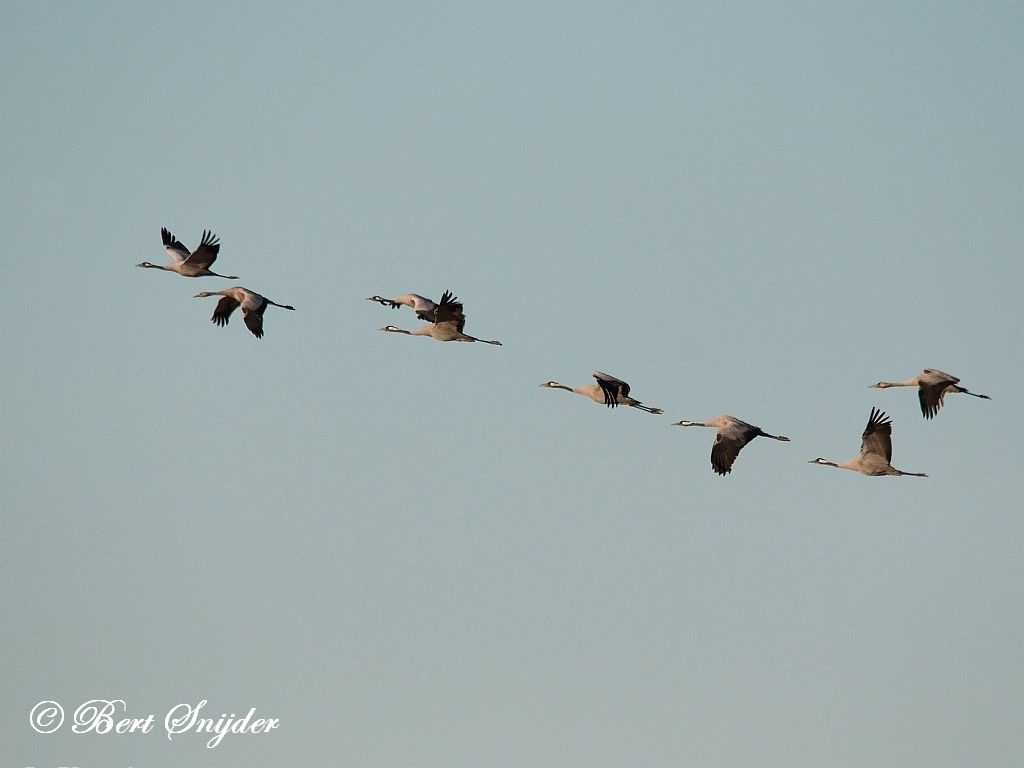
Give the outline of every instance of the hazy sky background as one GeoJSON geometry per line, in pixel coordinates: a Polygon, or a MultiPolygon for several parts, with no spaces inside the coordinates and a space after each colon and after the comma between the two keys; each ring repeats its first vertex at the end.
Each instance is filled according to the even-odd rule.
{"type": "Polygon", "coordinates": [[[0,763],[12,766],[822,766],[1024,765],[1024,227],[1024,5],[1002,4],[73,4],[4,2],[0,8],[0,414],[2,418],[2,675],[0,763]],[[133,268],[142,259],[162,263],[161,225],[193,248],[208,228],[224,243],[215,269],[297,312],[269,309],[260,341],[235,316],[226,329],[209,322],[216,300],[191,297],[236,283],[133,268]],[[413,313],[364,301],[368,295],[448,290],[465,301],[468,333],[504,342],[500,348],[378,333],[380,325],[417,326],[413,313]],[[36,734],[27,715],[39,700],[58,700],[68,712],[95,698],[126,700],[130,717],[156,716],[150,735],[36,734]],[[161,720],[175,704],[207,700],[206,712],[281,718],[270,735],[229,736],[214,750],[193,733],[167,740],[161,720]],[[871,478],[806,462],[854,457],[872,405],[893,417],[895,466],[930,478],[871,478]],[[712,432],[669,425],[731,413],[793,442],[754,441],[724,479],[710,471],[712,432]],[[869,390],[872,381],[908,379],[926,366],[949,371],[992,402],[953,395],[934,421],[923,420],[913,390],[869,390]],[[585,385],[595,369],[624,378],[659,417],[537,387],[549,379],[585,385]]]}

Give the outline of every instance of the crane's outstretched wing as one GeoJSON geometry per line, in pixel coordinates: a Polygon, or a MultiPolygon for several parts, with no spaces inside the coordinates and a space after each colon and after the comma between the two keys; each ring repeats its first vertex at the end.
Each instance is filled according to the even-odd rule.
{"type": "Polygon", "coordinates": [[[604,395],[605,403],[608,407],[614,407],[618,405],[620,397],[624,398],[628,396],[630,389],[629,384],[617,378],[596,370],[592,375],[597,381],[604,395]]]}
{"type": "Polygon", "coordinates": [[[919,388],[918,395],[923,416],[927,419],[933,418],[944,404],[944,395],[958,384],[959,379],[936,369],[925,369],[919,377],[919,388]]]}
{"type": "Polygon", "coordinates": [[[453,294],[449,291],[445,291],[440,301],[434,309],[432,315],[432,322],[438,324],[447,322],[453,324],[457,331],[462,333],[465,323],[465,317],[463,313],[463,306],[453,294]]]}
{"type": "Polygon", "coordinates": [[[161,233],[163,245],[165,249],[174,260],[179,262],[185,260],[190,256],[190,252],[184,244],[179,241],[165,228],[161,228],[161,233]]]}
{"type": "Polygon", "coordinates": [[[944,397],[950,386],[950,382],[942,382],[938,384],[928,385],[920,385],[918,393],[921,410],[924,418],[929,419],[934,417],[944,404],[944,397]]]}
{"type": "Polygon", "coordinates": [[[220,245],[218,239],[212,232],[204,230],[202,240],[200,246],[187,258],[187,262],[192,265],[202,268],[208,268],[216,259],[219,252],[220,245]]]}
{"type": "Polygon", "coordinates": [[[724,475],[729,473],[740,451],[760,433],[760,429],[735,419],[728,427],[719,428],[712,451],[711,462],[716,473],[724,475]]]}
{"type": "Polygon", "coordinates": [[[891,433],[892,425],[886,414],[873,407],[868,422],[862,436],[861,457],[873,454],[884,457],[886,461],[891,463],[892,450],[891,439],[891,433]]]}
{"type": "Polygon", "coordinates": [[[212,321],[219,326],[226,326],[232,313],[240,304],[236,299],[230,296],[224,296],[219,300],[212,317],[212,321]]]}
{"type": "Polygon", "coordinates": [[[268,304],[265,299],[262,304],[257,308],[252,310],[243,307],[243,320],[249,330],[258,338],[263,338],[263,316],[268,304]]]}

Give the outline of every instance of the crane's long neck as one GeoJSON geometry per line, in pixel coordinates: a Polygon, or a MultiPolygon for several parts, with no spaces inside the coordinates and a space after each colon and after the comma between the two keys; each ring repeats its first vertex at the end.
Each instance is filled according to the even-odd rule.
{"type": "MultiPolygon", "coordinates": [[[[226,279],[236,280],[241,279],[237,276],[231,276],[223,275],[207,270],[207,276],[213,276],[226,279]]],[[[272,303],[274,302],[269,302],[272,303]]]]}
{"type": "Polygon", "coordinates": [[[268,299],[265,299],[267,303],[274,306],[294,311],[295,307],[288,305],[282,305],[268,299]]]}
{"type": "Polygon", "coordinates": [[[820,465],[833,467],[837,468],[852,469],[856,471],[857,468],[849,466],[845,466],[844,464],[849,463],[840,464],[827,460],[823,458],[819,458],[808,462],[820,465]]]}
{"type": "Polygon", "coordinates": [[[920,473],[906,472],[898,470],[895,470],[895,473],[899,476],[911,476],[924,477],[928,477],[928,475],[924,473],[920,473]]]}
{"type": "Polygon", "coordinates": [[[904,382],[880,382],[874,386],[877,388],[902,387],[917,387],[919,384],[917,377],[911,379],[904,382]]]}
{"type": "Polygon", "coordinates": [[[777,436],[767,433],[762,430],[758,430],[758,436],[767,437],[779,441],[790,441],[788,437],[784,436],[777,436]]]}

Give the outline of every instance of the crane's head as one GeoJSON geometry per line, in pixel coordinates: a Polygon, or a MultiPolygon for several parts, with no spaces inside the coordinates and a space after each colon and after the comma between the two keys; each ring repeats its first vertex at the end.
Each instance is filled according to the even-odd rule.
{"type": "Polygon", "coordinates": [[[684,420],[671,425],[676,426],[681,426],[685,427],[690,426],[705,426],[705,424],[691,421],[684,420]]]}
{"type": "Polygon", "coordinates": [[[213,296],[222,295],[220,292],[210,292],[204,291],[199,293],[194,296],[196,298],[201,298],[213,296]]]}
{"type": "Polygon", "coordinates": [[[820,457],[815,459],[808,462],[809,463],[820,464],[818,465],[834,466],[832,467],[839,466],[835,463],[820,457]]]}
{"type": "Polygon", "coordinates": [[[540,387],[555,388],[566,389],[570,389],[570,388],[556,381],[549,381],[539,385],[540,387]]]}
{"type": "Polygon", "coordinates": [[[153,264],[147,261],[141,262],[141,263],[134,265],[138,267],[149,268],[154,268],[163,269],[163,267],[159,265],[153,264]]]}

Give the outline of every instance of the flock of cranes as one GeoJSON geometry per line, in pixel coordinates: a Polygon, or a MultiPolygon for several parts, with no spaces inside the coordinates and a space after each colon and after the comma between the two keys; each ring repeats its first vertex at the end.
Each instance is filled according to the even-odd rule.
{"type": "Polygon", "coordinates": [[[411,306],[421,320],[426,320],[427,324],[411,331],[388,325],[379,330],[417,336],[429,336],[439,341],[481,342],[493,345],[501,345],[501,341],[480,339],[464,333],[465,319],[462,305],[449,290],[442,295],[440,302],[436,303],[417,294],[408,294],[390,300],[375,296],[368,299],[395,308],[405,305],[411,306]]]}
{"type": "MultiPolygon", "coordinates": [[[[164,266],[153,264],[147,261],[139,263],[136,267],[159,269],[173,272],[186,277],[199,277],[210,276],[236,280],[238,276],[217,274],[209,269],[219,254],[220,244],[218,239],[212,232],[204,230],[200,245],[191,254],[186,246],[175,238],[166,228],[161,228],[161,235],[164,248],[172,258],[172,262],[164,266]]],[[[218,295],[222,297],[215,308],[212,320],[217,326],[225,326],[236,308],[241,307],[245,326],[258,338],[263,337],[263,314],[270,305],[294,311],[294,307],[277,303],[240,285],[220,291],[199,293],[194,298],[201,298],[218,295]]]]}
{"type": "MultiPolygon", "coordinates": [[[[386,324],[381,331],[417,336],[428,336],[439,341],[479,342],[501,346],[501,341],[481,339],[464,333],[466,319],[463,305],[449,290],[437,302],[413,292],[390,299],[375,295],[366,299],[391,308],[410,307],[425,325],[411,331],[386,324]]],[[[905,472],[892,467],[892,422],[883,411],[873,408],[863,433],[859,455],[840,464],[818,457],[810,463],[852,470],[868,476],[906,476],[927,477],[925,473],[905,472]]],[[[681,420],[672,426],[695,426],[716,428],[717,433],[711,453],[713,471],[722,476],[729,474],[742,448],[759,436],[789,443],[789,437],[770,434],[755,426],[728,415],[722,415],[700,422],[681,420]]],[[[219,255],[219,239],[211,231],[204,231],[199,246],[192,253],[166,229],[161,228],[163,246],[173,261],[164,267],[145,261],[135,266],[170,271],[186,277],[214,277],[240,279],[236,276],[216,274],[209,269],[219,255]]],[[[263,315],[269,305],[293,311],[293,306],[276,303],[240,285],[219,291],[201,292],[195,298],[221,296],[211,319],[217,326],[226,326],[233,311],[241,306],[244,324],[258,339],[263,337],[263,315]]],[[[959,379],[936,369],[924,369],[920,374],[903,382],[877,382],[872,388],[917,387],[922,414],[927,419],[932,419],[943,405],[946,394],[961,393],[984,399],[992,399],[959,386],[959,379]]],[[[630,396],[630,384],[597,370],[592,374],[597,383],[573,387],[551,380],[539,386],[573,392],[610,408],[624,405],[653,414],[663,413],[662,409],[647,406],[630,396]]]]}

